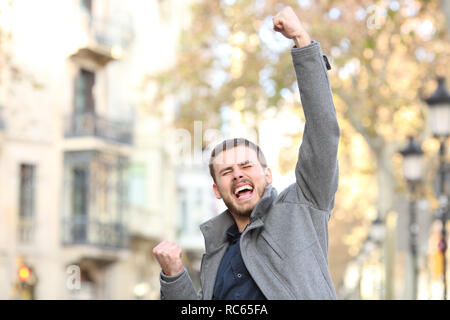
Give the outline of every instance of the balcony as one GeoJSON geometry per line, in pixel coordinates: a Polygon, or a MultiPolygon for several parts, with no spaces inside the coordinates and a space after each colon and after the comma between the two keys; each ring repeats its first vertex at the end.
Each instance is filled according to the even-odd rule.
{"type": "Polygon", "coordinates": [[[84,254],[95,256],[97,252],[105,252],[105,249],[118,249],[127,247],[128,235],[126,226],[123,222],[123,218],[127,210],[126,196],[127,192],[127,158],[97,151],[83,151],[79,152],[64,152],[63,191],[61,237],[62,245],[76,247],[84,254]]]}
{"type": "Polygon", "coordinates": [[[108,141],[128,145],[132,145],[132,135],[133,125],[132,121],[113,121],[107,118],[101,117],[94,113],[83,113],[81,114],[74,114],[66,119],[65,124],[65,132],[64,134],[66,138],[81,137],[94,137],[108,141]]]}
{"type": "Polygon", "coordinates": [[[90,219],[86,217],[72,217],[63,219],[62,228],[62,241],[63,245],[68,246],[86,245],[104,249],[119,249],[126,248],[128,244],[126,227],[120,222],[102,222],[98,219],[90,219]]]}
{"type": "Polygon", "coordinates": [[[86,10],[81,9],[79,13],[80,28],[82,41],[77,50],[72,56],[74,58],[88,59],[93,60],[102,66],[113,60],[120,59],[128,48],[134,37],[131,20],[128,18],[121,18],[99,17],[86,10]]]}

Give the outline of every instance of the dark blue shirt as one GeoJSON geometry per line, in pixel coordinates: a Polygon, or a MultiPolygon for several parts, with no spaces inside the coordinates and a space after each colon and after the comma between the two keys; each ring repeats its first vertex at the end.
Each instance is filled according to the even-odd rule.
{"type": "Polygon", "coordinates": [[[214,288],[213,299],[224,300],[265,300],[265,297],[249,273],[242,259],[240,248],[240,239],[241,233],[239,233],[237,225],[233,224],[227,231],[227,236],[229,243],[229,245],[223,257],[219,267],[214,288]]]}

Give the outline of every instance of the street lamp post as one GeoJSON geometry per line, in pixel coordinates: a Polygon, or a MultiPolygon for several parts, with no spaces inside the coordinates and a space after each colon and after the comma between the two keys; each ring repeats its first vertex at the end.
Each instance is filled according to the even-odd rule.
{"type": "Polygon", "coordinates": [[[448,195],[446,194],[445,185],[446,172],[445,163],[445,139],[440,139],[439,162],[439,173],[440,177],[439,182],[440,204],[441,204],[440,213],[441,225],[442,223],[441,232],[441,237],[438,246],[440,251],[443,256],[442,262],[443,266],[443,299],[446,300],[447,298],[447,262],[446,258],[447,244],[447,239],[446,228],[448,208],[448,195]]]}
{"type": "Polygon", "coordinates": [[[386,234],[384,222],[381,218],[379,214],[377,217],[372,223],[370,231],[370,236],[377,244],[381,244],[383,241],[385,237],[385,232],[386,234]]]}
{"type": "MultiPolygon", "coordinates": [[[[385,240],[386,234],[386,230],[384,221],[381,217],[379,211],[378,214],[376,218],[372,223],[370,228],[369,237],[371,239],[374,241],[378,248],[380,248],[380,256],[382,260],[383,253],[382,252],[383,248],[383,244],[385,240]]],[[[384,275],[383,273],[379,283],[380,287],[380,298],[383,299],[383,292],[385,291],[386,275],[386,269],[384,273],[384,275]]],[[[384,298],[386,299],[388,295],[384,294],[384,298]]]]}
{"type": "Polygon", "coordinates": [[[418,275],[417,252],[417,239],[419,228],[417,223],[416,210],[416,188],[422,177],[423,165],[422,161],[423,152],[420,145],[415,143],[413,138],[409,136],[409,142],[406,148],[400,151],[403,157],[403,173],[408,185],[410,193],[410,201],[409,203],[410,207],[409,214],[410,212],[409,227],[409,241],[412,264],[412,271],[413,285],[412,287],[413,299],[417,299],[418,289],[418,275]]]}
{"type": "Polygon", "coordinates": [[[443,299],[445,300],[447,296],[446,256],[447,244],[446,224],[447,220],[448,204],[448,194],[445,189],[445,176],[446,172],[445,163],[446,165],[445,157],[446,153],[445,144],[450,132],[450,95],[445,86],[445,79],[442,77],[437,77],[438,87],[432,95],[428,98],[425,101],[429,107],[429,125],[434,137],[438,138],[440,142],[439,161],[440,186],[439,195],[441,202],[441,218],[442,224],[441,235],[441,239],[439,246],[443,256],[443,299]]]}

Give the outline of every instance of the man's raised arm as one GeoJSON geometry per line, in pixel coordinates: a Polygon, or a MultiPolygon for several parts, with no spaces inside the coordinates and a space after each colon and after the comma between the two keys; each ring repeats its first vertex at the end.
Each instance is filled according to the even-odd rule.
{"type": "Polygon", "coordinates": [[[306,121],[296,169],[296,180],[302,196],[307,201],[320,210],[330,211],[334,204],[334,198],[338,185],[338,168],[337,155],[340,132],[336,116],[327,70],[329,66],[325,56],[323,56],[319,43],[312,41],[291,7],[286,7],[273,18],[274,30],[280,32],[286,37],[294,40],[296,47],[292,48],[291,52],[306,121]]]}

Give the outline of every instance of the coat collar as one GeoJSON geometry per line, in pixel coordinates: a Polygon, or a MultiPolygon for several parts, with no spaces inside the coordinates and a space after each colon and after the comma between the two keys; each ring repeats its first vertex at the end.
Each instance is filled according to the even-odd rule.
{"type": "MultiPolygon", "coordinates": [[[[209,254],[214,252],[222,247],[227,241],[227,235],[226,233],[228,229],[234,222],[233,217],[227,208],[224,212],[200,225],[200,230],[202,231],[205,241],[205,245],[206,253],[209,254]]],[[[268,185],[265,189],[263,196],[256,205],[251,214],[250,219],[250,223],[263,217],[267,212],[277,196],[277,191],[272,185],[268,185]]],[[[260,221],[260,226],[264,225],[260,221]]]]}

